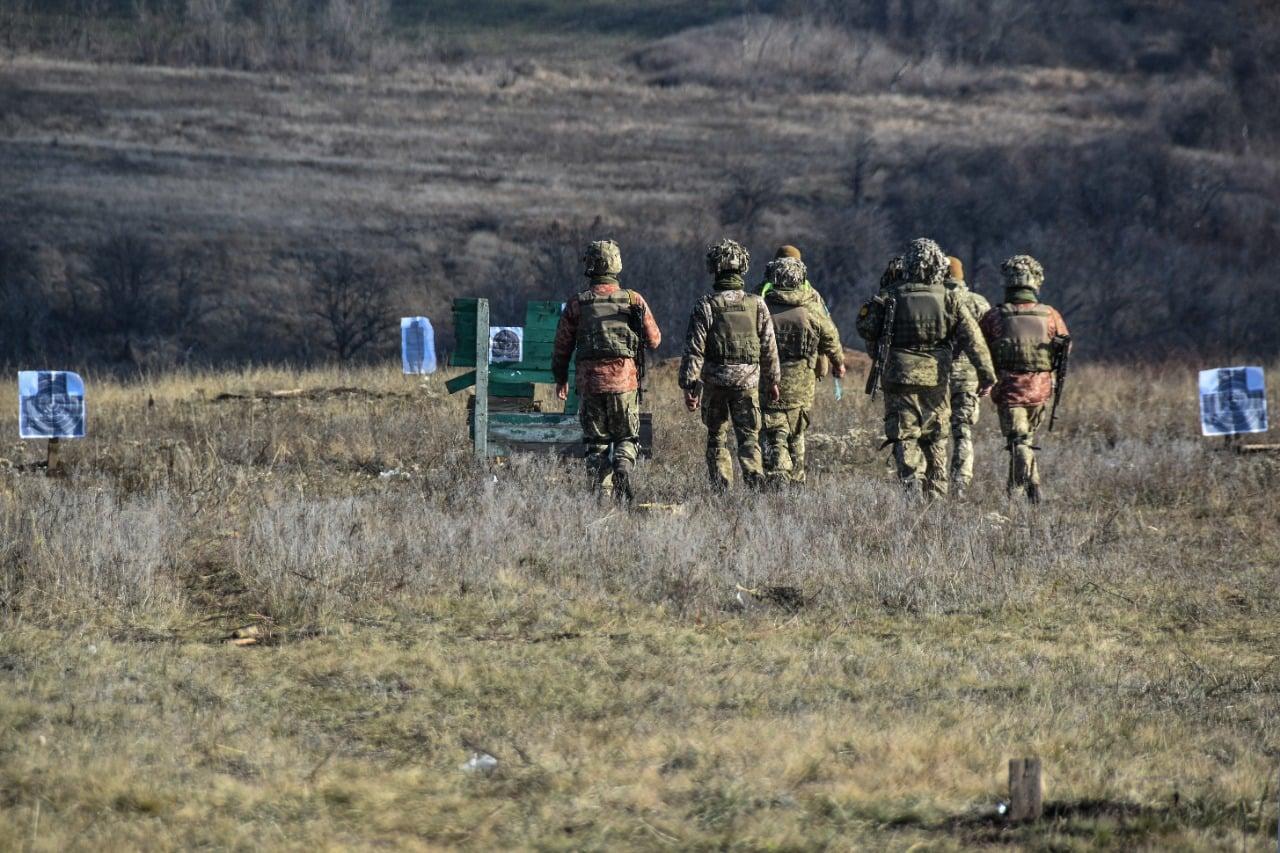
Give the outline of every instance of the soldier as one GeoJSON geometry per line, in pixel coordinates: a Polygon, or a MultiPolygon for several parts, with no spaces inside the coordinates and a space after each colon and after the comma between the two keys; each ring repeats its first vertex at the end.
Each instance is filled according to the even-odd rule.
{"type": "Polygon", "coordinates": [[[784,256],[771,262],[766,271],[771,285],[765,297],[773,322],[781,369],[780,397],[764,407],[764,465],[766,473],[775,483],[802,483],[805,479],[805,436],[814,400],[818,358],[822,356],[828,359],[836,379],[844,376],[843,352],[837,329],[828,316],[819,295],[807,282],[805,265],[799,259],[784,256]]]}
{"type": "Polygon", "coordinates": [[[707,250],[707,268],[714,277],[714,291],[698,300],[691,314],[679,376],[680,387],[684,390],[686,407],[692,412],[701,408],[703,421],[708,430],[706,453],[709,479],[716,490],[725,491],[733,480],[732,458],[728,446],[728,433],[731,425],[736,437],[738,458],[744,483],[751,488],[759,488],[763,477],[759,440],[760,420],[759,392],[762,386],[770,403],[779,400],[780,369],[772,319],[761,297],[744,292],[744,277],[750,262],[746,249],[727,238],[707,250]]]}
{"type": "Polygon", "coordinates": [[[661,333],[644,299],[637,292],[620,289],[621,256],[618,245],[612,241],[598,241],[588,244],[582,261],[590,287],[565,303],[557,329],[553,349],[552,368],[558,399],[566,400],[569,363],[576,353],[576,369],[586,466],[592,478],[592,489],[610,493],[619,502],[632,499],[631,473],[638,454],[639,427],[638,376],[637,360],[643,346],[655,351],[661,342],[661,333]]]}
{"type": "Polygon", "coordinates": [[[904,254],[900,273],[893,263],[882,280],[882,294],[862,306],[857,330],[872,345],[879,339],[887,297],[896,300],[888,361],[883,367],[885,445],[892,445],[899,479],[912,495],[923,496],[945,495],[948,490],[947,446],[943,435],[950,415],[950,361],[954,347],[968,353],[980,377],[979,395],[985,395],[996,380],[990,357],[975,318],[955,291],[948,292],[943,282],[948,268],[946,256],[933,240],[915,239],[904,254]]]}
{"type": "MultiPolygon", "coordinates": [[[[963,496],[973,479],[973,428],[977,424],[980,413],[977,372],[962,349],[954,349],[950,379],[950,403],[951,409],[950,426],[952,442],[950,472],[954,493],[958,498],[963,496]]],[[[949,273],[945,284],[948,290],[957,294],[960,300],[966,302],[971,315],[981,319],[991,307],[985,298],[967,287],[962,263],[958,258],[948,257],[949,273]]]]}
{"type": "MultiPolygon", "coordinates": [[[[790,258],[800,261],[804,261],[799,249],[792,245],[783,245],[777,249],[774,257],[774,261],[786,258],[790,258]]],[[[830,362],[825,355],[819,354],[815,371],[817,379],[825,379],[830,371],[830,362]]],[[[758,290],[759,296],[766,297],[775,285],[770,279],[771,265],[766,265],[765,278],[758,290]]],[[[830,312],[820,293],[819,294],[807,279],[803,282],[803,287],[814,292],[822,309],[826,315],[830,317],[830,312]]]]}
{"type": "Polygon", "coordinates": [[[1028,255],[1017,255],[1006,260],[1001,267],[1004,284],[1004,301],[986,312],[979,323],[990,348],[1000,377],[993,394],[1010,458],[1008,489],[1011,496],[1022,489],[1031,503],[1038,504],[1041,499],[1040,480],[1034,445],[1035,434],[1043,423],[1047,403],[1052,395],[1055,347],[1070,346],[1066,324],[1058,311],[1039,301],[1039,292],[1043,284],[1044,272],[1040,263],[1028,255]]]}

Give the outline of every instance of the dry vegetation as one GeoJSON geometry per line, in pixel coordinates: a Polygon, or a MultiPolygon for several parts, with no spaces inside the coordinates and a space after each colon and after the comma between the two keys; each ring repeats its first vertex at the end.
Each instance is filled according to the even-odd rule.
{"type": "MultiPolygon", "coordinates": [[[[1272,363],[1277,355],[1274,247],[1280,242],[1280,18],[1272,4],[1089,0],[714,0],[438,0],[0,0],[0,363],[81,369],[89,378],[91,439],[68,448],[69,477],[45,479],[33,445],[0,449],[0,849],[219,848],[860,849],[1271,849],[1280,756],[1280,467],[1274,457],[1241,458],[1197,438],[1193,370],[1218,357],[1272,363]],[[906,505],[878,452],[879,418],[860,394],[835,404],[823,388],[803,493],[713,497],[703,483],[702,429],[682,408],[667,364],[655,392],[659,458],[642,468],[641,498],[679,510],[621,513],[593,503],[576,465],[526,457],[482,468],[467,453],[463,401],[387,368],[397,315],[446,316],[452,296],[490,296],[496,323],[518,322],[526,300],[556,298],[579,285],[578,248],[606,232],[623,243],[626,283],[644,292],[675,348],[709,241],[727,232],[761,255],[796,242],[843,330],[903,239],[928,233],[965,260],[971,282],[991,296],[1000,259],[1027,250],[1046,261],[1049,298],[1067,313],[1082,357],[1061,431],[1043,439],[1048,502],[1036,512],[1003,498],[1004,457],[989,408],[979,431],[979,479],[967,504],[906,505]],[[1007,827],[994,815],[1007,759],[1035,753],[1047,762],[1048,818],[1034,827],[1007,827]],[[739,605],[738,587],[795,589],[784,605],[739,605]],[[481,749],[499,759],[492,776],[458,768],[481,749]],[[344,369],[245,368],[245,363],[317,365],[336,358],[344,369]],[[301,387],[308,393],[263,401],[250,392],[301,387]]],[[[0,434],[16,434],[13,412],[0,412],[0,434]]]]}
{"type": "Polygon", "coordinates": [[[796,495],[712,497],[701,482],[701,429],[678,405],[669,366],[656,389],[660,458],[642,469],[642,499],[682,504],[682,514],[617,514],[585,497],[578,466],[524,457],[485,471],[467,457],[461,399],[443,396],[441,379],[407,379],[390,372],[160,376],[131,386],[90,381],[92,438],[70,449],[70,479],[49,481],[32,468],[38,447],[15,448],[4,478],[0,653],[0,845],[40,849],[135,847],[491,846],[746,848],[968,846],[1267,849],[1274,824],[1280,678],[1280,519],[1273,499],[1280,473],[1274,458],[1240,458],[1196,437],[1191,372],[1081,369],[1064,428],[1043,441],[1050,499],[1038,513],[1005,503],[1000,442],[986,411],[973,502],[905,505],[877,453],[878,421],[865,397],[819,405],[811,487],[796,495]],[[1048,764],[1049,820],[1035,828],[1006,829],[990,812],[1003,793],[1005,759],[1039,753],[1048,764]],[[737,609],[735,586],[797,586],[805,602],[799,609],[737,609]],[[294,387],[367,389],[255,402],[218,395],[294,387]],[[499,757],[497,774],[477,777],[458,768],[478,748],[499,757]],[[221,641],[246,625],[261,632],[258,646],[235,647],[221,641]]]}

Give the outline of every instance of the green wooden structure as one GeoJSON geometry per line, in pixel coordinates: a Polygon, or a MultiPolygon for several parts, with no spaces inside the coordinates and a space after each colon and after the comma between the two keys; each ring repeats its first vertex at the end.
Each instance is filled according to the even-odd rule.
{"type": "MultiPolygon", "coordinates": [[[[569,365],[569,395],[562,412],[543,412],[535,410],[535,385],[555,383],[551,368],[554,340],[563,303],[548,301],[532,301],[526,306],[522,360],[515,364],[488,364],[489,314],[487,299],[454,299],[453,310],[456,346],[450,365],[477,367],[445,383],[450,394],[476,387],[475,404],[468,422],[478,457],[506,456],[514,452],[556,452],[569,454],[582,451],[574,364],[569,365]]],[[[652,455],[652,419],[650,414],[641,414],[641,450],[646,455],[652,455]]]]}

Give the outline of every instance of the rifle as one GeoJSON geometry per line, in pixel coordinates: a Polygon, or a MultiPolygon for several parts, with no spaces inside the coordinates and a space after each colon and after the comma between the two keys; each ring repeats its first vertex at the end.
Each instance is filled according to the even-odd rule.
{"type": "Polygon", "coordinates": [[[635,358],[638,378],[637,399],[638,404],[642,407],[644,402],[646,377],[647,373],[646,348],[643,319],[644,309],[639,305],[633,305],[631,314],[628,320],[628,324],[636,335],[638,339],[638,345],[637,354],[635,358]]]}
{"type": "Polygon", "coordinates": [[[639,405],[643,407],[645,393],[646,373],[647,375],[646,347],[642,339],[640,345],[636,358],[638,374],[637,400],[639,405]]]}
{"type": "Polygon", "coordinates": [[[1049,433],[1053,431],[1068,371],[1070,344],[1071,338],[1066,335],[1055,335],[1052,342],[1053,350],[1053,370],[1055,377],[1054,399],[1052,405],[1048,429],[1049,433]]]}
{"type": "Polygon", "coordinates": [[[892,296],[874,298],[882,305],[883,315],[880,332],[876,342],[876,347],[866,385],[866,393],[874,400],[879,389],[885,365],[889,359],[893,336],[894,322],[896,311],[896,299],[892,296]]]}

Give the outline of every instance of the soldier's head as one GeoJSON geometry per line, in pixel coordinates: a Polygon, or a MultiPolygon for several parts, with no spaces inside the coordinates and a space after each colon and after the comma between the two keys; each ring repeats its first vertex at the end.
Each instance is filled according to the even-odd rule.
{"type": "Polygon", "coordinates": [[[1005,260],[1001,266],[1001,272],[1005,288],[1010,290],[1015,289],[1028,289],[1037,291],[1042,287],[1044,279],[1044,271],[1042,265],[1035,259],[1028,255],[1017,255],[1005,260]]]}
{"type": "Polygon", "coordinates": [[[947,257],[935,241],[925,238],[917,238],[909,244],[903,258],[906,277],[909,281],[933,285],[941,283],[949,267],[947,257]]]}
{"type": "Polygon", "coordinates": [[[895,256],[888,264],[880,280],[880,288],[883,290],[903,280],[905,274],[904,261],[903,256],[895,256]]]}
{"type": "Polygon", "coordinates": [[[620,250],[616,242],[609,240],[602,240],[589,243],[584,251],[582,259],[585,275],[592,277],[617,275],[621,272],[622,266],[620,250]]]}
{"type": "Polygon", "coordinates": [[[800,250],[794,246],[790,245],[783,245],[776,250],[775,259],[790,258],[797,260],[802,260],[802,256],[800,250]]]}
{"type": "Polygon", "coordinates": [[[958,281],[965,281],[963,264],[957,257],[949,256],[947,260],[949,265],[948,278],[958,281]]]}
{"type": "Polygon", "coordinates": [[[746,249],[735,241],[726,238],[708,248],[706,256],[707,267],[709,272],[716,276],[735,274],[743,275],[748,271],[750,256],[746,249]]]}
{"type": "Polygon", "coordinates": [[[799,259],[788,257],[774,259],[766,266],[766,277],[773,285],[776,290],[794,290],[802,287],[807,277],[807,270],[805,264],[799,259]]]}

